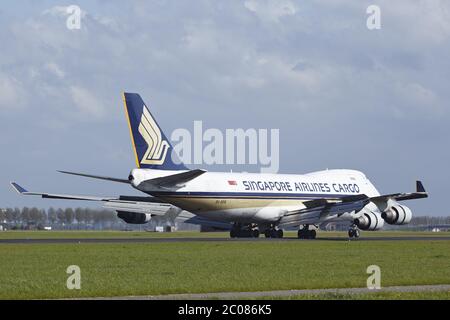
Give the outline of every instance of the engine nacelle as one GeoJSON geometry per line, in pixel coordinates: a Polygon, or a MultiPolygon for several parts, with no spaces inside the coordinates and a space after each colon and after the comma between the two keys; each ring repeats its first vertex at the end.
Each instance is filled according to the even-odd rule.
{"type": "Polygon", "coordinates": [[[118,217],[126,222],[126,223],[131,224],[143,224],[148,223],[151,219],[151,214],[136,213],[123,211],[118,211],[118,217]]]}
{"type": "Polygon", "coordinates": [[[354,220],[355,225],[360,229],[363,230],[378,230],[382,228],[384,224],[384,221],[379,213],[377,213],[370,211],[364,211],[364,213],[359,217],[354,220]]]}
{"type": "Polygon", "coordinates": [[[402,225],[407,224],[411,221],[412,215],[412,214],[411,210],[407,207],[406,206],[397,204],[398,205],[395,205],[391,206],[384,211],[381,216],[386,222],[387,223],[393,225],[402,225]]]}

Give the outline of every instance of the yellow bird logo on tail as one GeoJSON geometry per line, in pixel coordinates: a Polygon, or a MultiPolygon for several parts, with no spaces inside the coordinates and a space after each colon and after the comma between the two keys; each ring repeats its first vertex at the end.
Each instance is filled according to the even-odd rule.
{"type": "Polygon", "coordinates": [[[165,140],[163,140],[162,136],[161,131],[145,105],[143,107],[143,111],[140,123],[138,130],[147,144],[148,148],[141,160],[140,164],[157,165],[162,165],[166,158],[167,152],[170,147],[169,143],[165,140]]]}

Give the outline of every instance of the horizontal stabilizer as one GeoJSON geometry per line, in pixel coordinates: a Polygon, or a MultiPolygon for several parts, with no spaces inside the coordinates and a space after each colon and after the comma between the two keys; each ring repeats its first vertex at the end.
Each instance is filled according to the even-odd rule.
{"type": "Polygon", "coordinates": [[[79,176],[97,179],[110,181],[115,182],[130,184],[130,181],[127,179],[123,179],[110,177],[94,175],[82,173],[78,173],[65,171],[59,171],[58,169],[58,172],[66,174],[79,176]]]}
{"type": "Polygon", "coordinates": [[[200,169],[197,169],[188,171],[167,176],[150,179],[143,182],[140,184],[146,185],[153,186],[170,189],[171,188],[178,188],[182,187],[186,183],[192,180],[205,173],[207,171],[200,169]]]}

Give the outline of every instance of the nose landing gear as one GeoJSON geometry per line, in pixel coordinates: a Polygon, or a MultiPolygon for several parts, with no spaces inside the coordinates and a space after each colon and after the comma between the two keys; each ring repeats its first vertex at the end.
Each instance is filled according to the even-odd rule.
{"type": "Polygon", "coordinates": [[[354,238],[356,239],[360,237],[360,231],[357,227],[356,225],[351,225],[348,231],[348,233],[349,239],[354,238]]]}

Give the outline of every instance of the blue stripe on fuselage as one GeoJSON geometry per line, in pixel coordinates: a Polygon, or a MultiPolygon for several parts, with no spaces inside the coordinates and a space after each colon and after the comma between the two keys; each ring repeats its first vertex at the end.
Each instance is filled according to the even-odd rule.
{"type": "Polygon", "coordinates": [[[287,193],[259,193],[237,192],[181,192],[159,191],[154,192],[147,192],[150,194],[157,197],[188,197],[211,198],[235,198],[258,199],[298,199],[296,200],[305,199],[329,198],[333,199],[340,198],[350,196],[356,194],[329,194],[287,193]]]}

